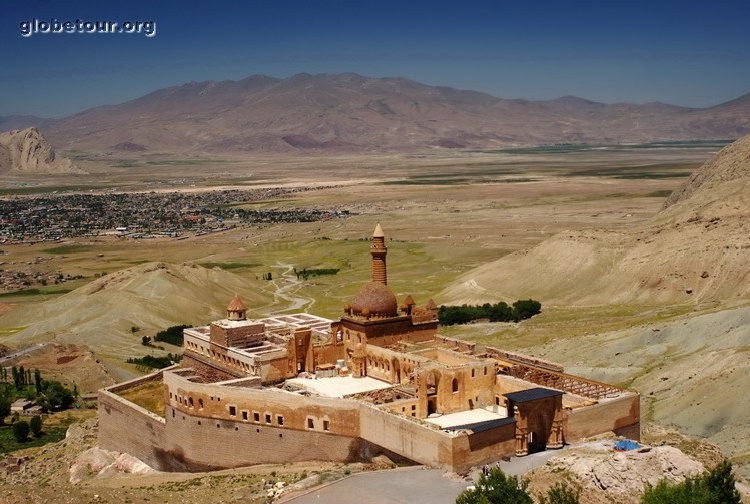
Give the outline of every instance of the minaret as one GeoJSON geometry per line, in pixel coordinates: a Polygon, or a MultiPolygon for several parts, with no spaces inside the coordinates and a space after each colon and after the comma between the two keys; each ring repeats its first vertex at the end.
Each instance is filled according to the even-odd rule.
{"type": "Polygon", "coordinates": [[[370,250],[372,257],[372,281],[381,283],[387,286],[386,258],[387,252],[387,248],[385,245],[385,239],[383,231],[379,223],[378,223],[374,231],[372,239],[372,245],[370,250]]]}

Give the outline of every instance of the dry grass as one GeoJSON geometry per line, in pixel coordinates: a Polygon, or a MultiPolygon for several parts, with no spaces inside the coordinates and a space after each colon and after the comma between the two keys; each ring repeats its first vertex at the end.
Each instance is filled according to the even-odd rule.
{"type": "Polygon", "coordinates": [[[118,394],[123,398],[138,405],[155,414],[163,417],[165,413],[164,388],[164,384],[161,380],[145,382],[118,394]]]}

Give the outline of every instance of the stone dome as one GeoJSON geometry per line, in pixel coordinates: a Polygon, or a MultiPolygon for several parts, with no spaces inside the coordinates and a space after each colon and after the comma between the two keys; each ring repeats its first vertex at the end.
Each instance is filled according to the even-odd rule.
{"type": "Polygon", "coordinates": [[[351,308],[355,314],[364,314],[361,312],[368,310],[370,315],[381,316],[397,316],[398,306],[396,297],[387,286],[379,282],[372,281],[365,284],[357,293],[354,297],[351,303],[351,308]]]}

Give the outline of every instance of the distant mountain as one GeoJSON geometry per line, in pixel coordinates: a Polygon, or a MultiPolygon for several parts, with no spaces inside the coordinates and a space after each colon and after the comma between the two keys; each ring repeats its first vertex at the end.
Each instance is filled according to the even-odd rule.
{"type": "Polygon", "coordinates": [[[35,116],[25,115],[11,115],[9,116],[0,116],[0,131],[8,131],[18,129],[24,129],[30,127],[38,127],[50,124],[55,120],[35,116]]]}
{"type": "Polygon", "coordinates": [[[118,105],[97,107],[42,126],[54,144],[70,149],[102,151],[158,151],[217,153],[277,152],[285,153],[411,151],[432,148],[484,148],[561,143],[604,143],[736,138],[750,131],[750,95],[707,109],[686,108],[660,103],[632,104],[605,104],[572,97],[541,101],[501,99],[484,93],[430,86],[403,78],[369,78],[354,74],[300,74],[284,79],[255,75],[239,81],[193,82],[160,90],[118,105]]]}
{"type": "Polygon", "coordinates": [[[0,134],[0,173],[11,171],[15,172],[35,174],[85,173],[74,165],[71,160],[62,155],[58,154],[55,150],[47,141],[37,128],[31,127],[21,130],[14,130],[0,134]]]}

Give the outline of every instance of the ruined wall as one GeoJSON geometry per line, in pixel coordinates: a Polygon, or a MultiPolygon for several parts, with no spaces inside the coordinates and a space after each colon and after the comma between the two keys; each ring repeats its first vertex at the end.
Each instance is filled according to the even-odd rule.
{"type": "Polygon", "coordinates": [[[630,393],[619,398],[611,399],[591,406],[574,409],[568,412],[566,434],[565,439],[566,443],[573,443],[587,437],[610,431],[626,433],[635,439],[640,439],[640,398],[638,394],[630,393]]]}

